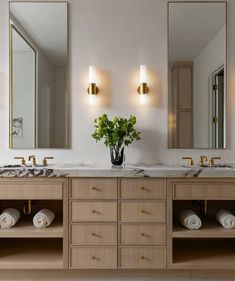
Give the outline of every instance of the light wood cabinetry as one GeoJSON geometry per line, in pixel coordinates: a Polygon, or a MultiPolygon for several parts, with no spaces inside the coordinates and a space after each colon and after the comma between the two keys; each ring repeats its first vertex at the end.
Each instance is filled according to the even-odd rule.
{"type": "Polygon", "coordinates": [[[4,178],[0,180],[0,212],[7,208],[14,208],[18,209],[21,215],[19,220],[13,228],[7,229],[0,229],[0,246],[1,250],[0,261],[0,269],[7,269],[13,268],[17,269],[48,269],[67,268],[68,266],[66,255],[67,255],[68,239],[67,227],[68,223],[67,218],[68,214],[67,207],[67,193],[68,191],[67,186],[68,180],[64,179],[34,178],[4,178]],[[55,214],[55,219],[50,227],[46,228],[35,228],[32,221],[34,215],[42,208],[47,208],[52,210],[55,214]],[[26,216],[23,211],[24,205],[30,199],[32,206],[31,214],[26,216]]]}
{"type": "Polygon", "coordinates": [[[197,179],[168,179],[168,242],[168,250],[167,257],[168,263],[167,267],[177,269],[235,269],[235,233],[234,229],[224,229],[216,220],[216,213],[221,209],[227,209],[235,213],[235,179],[226,179],[220,178],[212,179],[195,178],[197,179]],[[180,211],[184,209],[192,209],[201,217],[202,223],[202,227],[198,230],[189,230],[179,224],[178,219],[180,211]]]}
{"type": "Polygon", "coordinates": [[[162,179],[120,179],[119,217],[119,268],[166,268],[166,184],[166,180],[162,179]]]}
{"type": "Polygon", "coordinates": [[[70,218],[69,235],[69,264],[70,268],[164,268],[166,264],[166,180],[162,179],[102,179],[97,179],[77,179],[73,179],[70,187],[69,218],[70,218]],[[98,190],[106,190],[107,194],[101,196],[102,192],[94,190],[94,194],[92,187],[98,190]],[[88,191],[85,190],[86,182],[88,191]]]}

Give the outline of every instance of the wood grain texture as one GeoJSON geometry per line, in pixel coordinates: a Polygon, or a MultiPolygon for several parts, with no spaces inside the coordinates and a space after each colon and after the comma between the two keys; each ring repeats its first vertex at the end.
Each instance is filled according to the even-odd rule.
{"type": "Polygon", "coordinates": [[[166,199],[166,180],[164,179],[144,179],[146,178],[140,179],[133,179],[127,178],[129,179],[121,179],[120,194],[120,198],[127,199],[166,199]]]}
{"type": "Polygon", "coordinates": [[[73,245],[82,245],[86,246],[93,245],[117,245],[117,225],[114,223],[82,223],[78,224],[70,224],[70,244],[73,245]]]}
{"type": "Polygon", "coordinates": [[[103,178],[82,178],[78,179],[72,179],[72,183],[70,189],[70,198],[73,199],[116,199],[117,197],[117,179],[103,178]]]}
{"type": "Polygon", "coordinates": [[[117,248],[115,247],[109,247],[105,246],[107,247],[74,247],[70,248],[70,267],[73,268],[117,268],[117,248]]]}

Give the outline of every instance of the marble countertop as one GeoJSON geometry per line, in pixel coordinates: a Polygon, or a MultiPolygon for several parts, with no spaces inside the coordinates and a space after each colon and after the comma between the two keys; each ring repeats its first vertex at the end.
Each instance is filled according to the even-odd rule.
{"type": "Polygon", "coordinates": [[[224,167],[220,166],[216,167],[201,167],[197,165],[193,166],[157,164],[155,165],[127,165],[121,168],[112,167],[111,165],[94,165],[72,164],[52,164],[45,167],[15,167],[4,165],[0,165],[0,177],[190,177],[196,177],[200,178],[207,177],[235,177],[235,165],[227,165],[224,167]]]}

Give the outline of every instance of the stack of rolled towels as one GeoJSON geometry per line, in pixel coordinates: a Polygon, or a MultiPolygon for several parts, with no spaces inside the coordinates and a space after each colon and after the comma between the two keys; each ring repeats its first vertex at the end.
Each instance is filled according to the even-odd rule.
{"type": "MultiPolygon", "coordinates": [[[[51,225],[55,217],[55,215],[51,210],[47,209],[42,209],[34,215],[33,220],[33,225],[38,228],[45,228],[51,225]]],[[[8,208],[4,210],[0,216],[0,227],[3,228],[12,228],[18,221],[20,217],[20,212],[16,209],[12,208],[8,208]]]]}
{"type": "Polygon", "coordinates": [[[180,213],[180,218],[179,216],[180,223],[188,229],[191,230],[196,230],[202,227],[202,222],[200,218],[194,211],[190,210],[185,210],[180,213]]]}
{"type": "Polygon", "coordinates": [[[226,229],[230,229],[235,228],[235,217],[230,211],[223,209],[222,209],[216,214],[216,218],[219,223],[226,229]]]}

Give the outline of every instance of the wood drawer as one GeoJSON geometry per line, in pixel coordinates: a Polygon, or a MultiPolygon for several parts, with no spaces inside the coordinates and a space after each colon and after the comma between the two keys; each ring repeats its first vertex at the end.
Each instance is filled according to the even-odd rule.
{"type": "Polygon", "coordinates": [[[124,222],[165,222],[166,220],[166,202],[162,200],[155,200],[157,201],[151,200],[152,201],[148,200],[149,201],[124,201],[120,203],[120,220],[124,222]]]}
{"type": "Polygon", "coordinates": [[[120,267],[123,268],[165,268],[166,266],[166,251],[165,247],[158,246],[160,247],[122,247],[119,249],[120,259],[120,267]]]}
{"type": "Polygon", "coordinates": [[[72,179],[72,184],[70,188],[70,198],[75,199],[116,199],[117,197],[117,180],[115,179],[103,178],[105,179],[97,178],[83,178],[81,179],[72,179]]]}
{"type": "Polygon", "coordinates": [[[117,205],[116,201],[108,202],[81,201],[71,201],[70,204],[70,220],[73,222],[116,222],[117,220],[117,205]]]}
{"type": "Polygon", "coordinates": [[[122,179],[121,182],[120,193],[120,197],[126,199],[166,199],[166,184],[164,179],[122,179]]]}
{"type": "Polygon", "coordinates": [[[117,245],[117,224],[108,224],[110,223],[103,224],[99,224],[89,223],[85,224],[79,223],[81,224],[71,224],[70,227],[70,244],[77,245],[117,245]]]}
{"type": "Polygon", "coordinates": [[[70,249],[70,267],[73,268],[117,268],[117,248],[115,247],[73,247],[71,248],[70,249]]]}
{"type": "Polygon", "coordinates": [[[166,225],[163,223],[144,223],[142,224],[138,223],[132,224],[134,223],[124,223],[120,225],[120,244],[125,245],[165,245],[166,243],[166,225]]]}
{"type": "Polygon", "coordinates": [[[178,183],[174,184],[173,189],[173,199],[184,200],[192,200],[190,199],[198,200],[202,199],[221,200],[234,200],[235,198],[235,183],[220,183],[216,182],[218,183],[178,183]]]}
{"type": "Polygon", "coordinates": [[[29,199],[55,199],[55,200],[59,199],[63,199],[63,183],[61,182],[28,182],[24,181],[22,183],[20,179],[17,181],[11,181],[3,183],[0,184],[0,199],[10,200],[24,199],[22,200],[29,199]]]}

